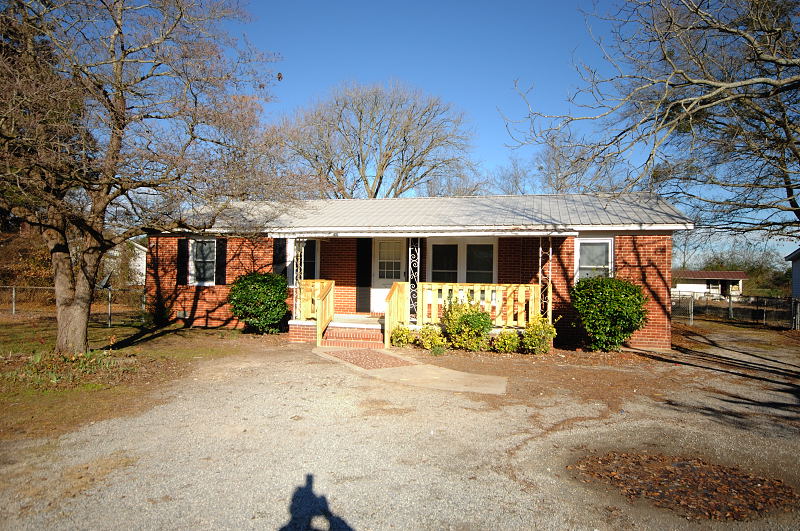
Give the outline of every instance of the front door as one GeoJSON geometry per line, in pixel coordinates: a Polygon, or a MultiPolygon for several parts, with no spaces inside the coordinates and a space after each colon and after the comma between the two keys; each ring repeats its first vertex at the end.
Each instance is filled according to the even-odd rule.
{"type": "Polygon", "coordinates": [[[374,313],[385,313],[386,305],[385,300],[394,282],[406,281],[405,239],[373,239],[373,257],[371,299],[370,311],[374,313]]]}

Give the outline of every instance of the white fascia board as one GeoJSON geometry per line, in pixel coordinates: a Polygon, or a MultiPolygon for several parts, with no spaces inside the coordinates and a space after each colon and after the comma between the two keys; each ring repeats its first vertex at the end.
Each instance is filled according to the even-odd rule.
{"type": "Polygon", "coordinates": [[[577,236],[578,232],[572,231],[455,231],[440,232],[418,231],[409,232],[397,231],[389,231],[351,232],[347,231],[325,232],[303,231],[271,231],[270,236],[282,237],[291,236],[297,238],[324,238],[347,237],[366,238],[379,236],[403,238],[409,237],[414,238],[447,237],[492,237],[515,236],[577,236]]]}
{"type": "MultiPolygon", "coordinates": [[[[333,229],[329,227],[275,228],[264,227],[264,233],[274,237],[324,238],[329,237],[371,237],[376,236],[419,237],[468,236],[574,236],[581,232],[618,232],[691,230],[695,226],[691,223],[677,223],[675,224],[636,224],[614,225],[578,225],[547,228],[531,227],[488,226],[478,227],[449,227],[445,226],[415,227],[404,226],[369,229],[362,227],[340,227],[333,229]]],[[[218,228],[206,232],[224,234],[235,232],[230,229],[218,228]]]]}

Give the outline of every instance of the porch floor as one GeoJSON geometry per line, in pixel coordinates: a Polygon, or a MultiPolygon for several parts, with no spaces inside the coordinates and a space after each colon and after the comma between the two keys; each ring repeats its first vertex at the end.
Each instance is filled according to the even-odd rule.
{"type": "Polygon", "coordinates": [[[363,315],[353,315],[335,314],[332,321],[328,327],[359,328],[382,329],[384,324],[384,317],[374,317],[363,315]]]}

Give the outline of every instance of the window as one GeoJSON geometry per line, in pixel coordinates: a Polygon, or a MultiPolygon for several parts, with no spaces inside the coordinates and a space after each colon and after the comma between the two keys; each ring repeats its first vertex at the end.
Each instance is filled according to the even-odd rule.
{"type": "Polygon", "coordinates": [[[431,278],[433,282],[458,282],[458,245],[450,244],[446,245],[432,245],[432,263],[431,278]]]}
{"type": "Polygon", "coordinates": [[[467,283],[491,283],[496,282],[497,239],[488,237],[478,238],[432,238],[428,240],[428,261],[427,278],[434,282],[467,283]]]}
{"type": "Polygon", "coordinates": [[[210,285],[214,285],[215,281],[216,249],[216,240],[192,240],[190,252],[190,280],[191,284],[203,286],[210,285]]]}
{"type": "Polygon", "coordinates": [[[466,247],[466,282],[471,283],[492,283],[493,279],[493,246],[489,244],[468,244],[466,247]]]}
{"type": "Polygon", "coordinates": [[[401,277],[403,250],[399,241],[380,241],[378,244],[378,275],[380,279],[400,279],[401,277]]]}
{"type": "Polygon", "coordinates": [[[273,241],[273,273],[283,275],[285,276],[287,272],[287,240],[284,238],[275,238],[273,241]]]}
{"type": "Polygon", "coordinates": [[[612,258],[613,239],[576,239],[576,281],[581,279],[601,276],[606,277],[611,276],[612,268],[612,258]]]}
{"type": "Polygon", "coordinates": [[[307,240],[303,252],[303,279],[318,279],[318,260],[317,256],[318,244],[317,240],[307,240]]]}

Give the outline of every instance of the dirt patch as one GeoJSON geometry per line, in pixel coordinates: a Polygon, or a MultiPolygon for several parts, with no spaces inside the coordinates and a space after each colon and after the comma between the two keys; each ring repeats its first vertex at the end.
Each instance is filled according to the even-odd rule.
{"type": "Polygon", "coordinates": [[[34,437],[55,436],[71,431],[84,424],[116,417],[140,413],[166,400],[165,385],[193,372],[202,360],[240,354],[254,354],[286,345],[286,334],[259,336],[226,329],[192,329],[175,325],[159,329],[139,328],[129,325],[112,328],[90,327],[91,344],[96,350],[89,356],[59,357],[50,352],[55,324],[46,318],[28,321],[0,321],[0,440],[16,440],[34,437]]]}
{"type": "Polygon", "coordinates": [[[658,507],[666,508],[692,519],[733,520],[750,520],[780,509],[790,511],[797,507],[800,499],[794,489],[779,480],[752,475],[736,467],[712,464],[698,458],[645,454],[611,452],[602,456],[588,456],[565,468],[581,473],[585,481],[596,480],[614,487],[631,500],[638,498],[645,498],[658,507]]]}
{"type": "Polygon", "coordinates": [[[45,500],[47,508],[53,509],[58,506],[62,500],[77,497],[82,493],[102,483],[108,475],[118,470],[131,466],[136,463],[136,459],[123,452],[115,452],[109,455],[65,469],[59,474],[52,475],[35,465],[24,465],[11,472],[1,486],[3,490],[13,489],[20,496],[29,502],[20,508],[23,512],[31,508],[33,503],[40,500],[45,500]]]}
{"type": "Polygon", "coordinates": [[[354,349],[352,350],[338,350],[325,352],[329,355],[365,369],[377,369],[406,366],[413,365],[413,363],[390,355],[384,354],[374,350],[366,349],[354,349]]]}

